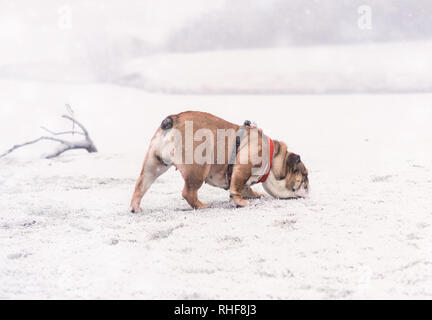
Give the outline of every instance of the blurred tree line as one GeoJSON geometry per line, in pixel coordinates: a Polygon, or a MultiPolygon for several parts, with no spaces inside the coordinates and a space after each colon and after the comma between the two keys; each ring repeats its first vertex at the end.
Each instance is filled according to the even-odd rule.
{"type": "Polygon", "coordinates": [[[228,2],[223,9],[208,12],[188,22],[181,28],[173,32],[166,42],[166,49],[170,51],[193,51],[242,48],[257,48],[292,45],[305,45],[360,42],[369,41],[390,41],[423,39],[432,37],[432,0],[409,1],[405,0],[336,0],[237,0],[228,2]],[[360,5],[370,6],[372,13],[372,29],[365,30],[358,27],[358,21],[361,14],[357,11],[360,5]]]}

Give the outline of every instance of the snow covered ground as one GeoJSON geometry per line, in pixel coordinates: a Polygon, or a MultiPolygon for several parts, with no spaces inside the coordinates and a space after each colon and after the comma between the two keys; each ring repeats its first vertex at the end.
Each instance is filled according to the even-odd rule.
{"type": "Polygon", "coordinates": [[[152,298],[220,299],[249,298],[253,299],[306,298],[432,298],[432,292],[432,107],[432,94],[382,95],[219,95],[215,96],[150,94],[143,91],[111,85],[68,85],[0,80],[0,151],[12,145],[42,135],[39,126],[43,125],[54,130],[70,125],[59,118],[66,102],[74,107],[77,118],[87,126],[100,152],[90,155],[83,151],[69,152],[54,160],[40,159],[40,155],[53,149],[50,143],[29,147],[0,160],[0,298],[152,298]],[[128,213],[129,202],[149,140],[162,119],[168,114],[190,109],[207,111],[241,124],[246,119],[255,120],[271,137],[285,141],[291,150],[301,155],[309,170],[312,193],[309,199],[286,201],[271,199],[253,200],[248,208],[236,209],[229,203],[227,192],[205,185],[200,192],[201,200],[212,204],[208,210],[192,211],[181,196],[182,178],[172,169],[155,183],[143,200],[143,214],[128,213]]]}
{"type": "MultiPolygon", "coordinates": [[[[103,81],[130,87],[135,87],[158,93],[203,94],[234,94],[255,93],[264,94],[275,93],[279,94],[342,93],[419,93],[432,91],[432,62],[432,41],[410,41],[406,42],[372,43],[364,44],[324,45],[305,47],[229,50],[187,53],[165,53],[161,52],[149,54],[108,54],[95,44],[87,50],[91,53],[84,56],[68,57],[66,53],[57,54],[57,58],[33,58],[28,61],[9,62],[0,56],[0,78],[10,77],[35,81],[84,84],[103,81]]],[[[132,40],[127,37],[121,42],[116,42],[111,46],[118,50],[128,48],[132,40]]]]}
{"type": "Polygon", "coordinates": [[[357,44],[343,45],[324,45],[309,47],[296,47],[218,51],[187,53],[171,53],[151,55],[127,60],[117,68],[117,78],[112,80],[120,84],[130,85],[158,92],[191,93],[205,94],[210,93],[322,93],[369,93],[432,92],[432,73],[425,70],[432,70],[432,41],[406,42],[357,44]]]}

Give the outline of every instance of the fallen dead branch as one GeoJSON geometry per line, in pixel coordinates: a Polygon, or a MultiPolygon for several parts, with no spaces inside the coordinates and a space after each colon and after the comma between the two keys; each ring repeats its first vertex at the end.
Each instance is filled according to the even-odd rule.
{"type": "Polygon", "coordinates": [[[58,148],[53,152],[46,156],[47,159],[55,158],[67,151],[72,150],[80,149],[84,149],[91,153],[97,152],[97,149],[92,140],[89,134],[87,129],[77,120],[73,117],[68,115],[64,115],[61,117],[71,121],[73,125],[72,131],[54,132],[44,127],[40,127],[44,130],[48,132],[52,136],[42,136],[34,140],[29,141],[24,143],[15,145],[11,148],[2,154],[0,154],[0,158],[4,157],[16,150],[23,147],[34,144],[40,141],[51,141],[56,142],[60,144],[58,148]],[[58,138],[55,136],[70,135],[76,135],[74,134],[81,135],[84,139],[77,141],[71,141],[63,139],[58,138]],[[75,125],[81,129],[81,131],[75,131],[75,125]]]}

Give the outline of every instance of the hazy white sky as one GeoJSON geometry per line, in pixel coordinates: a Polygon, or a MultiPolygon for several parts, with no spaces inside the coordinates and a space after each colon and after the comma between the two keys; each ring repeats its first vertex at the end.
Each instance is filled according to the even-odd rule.
{"type": "Polygon", "coordinates": [[[40,0],[36,1],[20,0],[0,0],[0,40],[3,44],[0,54],[1,63],[7,63],[29,58],[36,60],[45,58],[50,59],[64,55],[66,51],[73,56],[75,51],[78,56],[84,41],[107,41],[111,38],[121,35],[133,35],[152,43],[161,43],[171,30],[182,25],[184,21],[200,14],[224,6],[225,0],[204,1],[200,0],[183,0],[179,1],[171,0],[94,0],[90,1],[82,0],[65,1],[53,0],[40,0]]]}
{"type": "Polygon", "coordinates": [[[164,45],[164,50],[184,52],[241,48],[254,48],[292,45],[353,43],[360,41],[406,41],[426,38],[432,39],[430,13],[432,9],[432,0],[420,0],[409,2],[405,0],[369,0],[370,27],[361,29],[358,23],[362,14],[358,9],[365,4],[363,0],[236,0],[229,2],[225,0],[0,0],[0,65],[16,62],[58,60],[62,61],[81,57],[98,59],[102,56],[125,56],[146,54],[159,44],[164,45]]]}

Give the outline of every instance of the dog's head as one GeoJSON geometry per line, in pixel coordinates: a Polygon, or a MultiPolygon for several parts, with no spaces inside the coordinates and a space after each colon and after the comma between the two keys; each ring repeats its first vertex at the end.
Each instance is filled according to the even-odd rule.
{"type": "Polygon", "coordinates": [[[307,169],[301,160],[300,156],[292,152],[288,152],[286,144],[282,142],[274,141],[275,148],[271,171],[267,179],[263,184],[264,189],[273,197],[282,199],[301,198],[306,197],[309,193],[309,186],[308,171],[307,169]]]}

